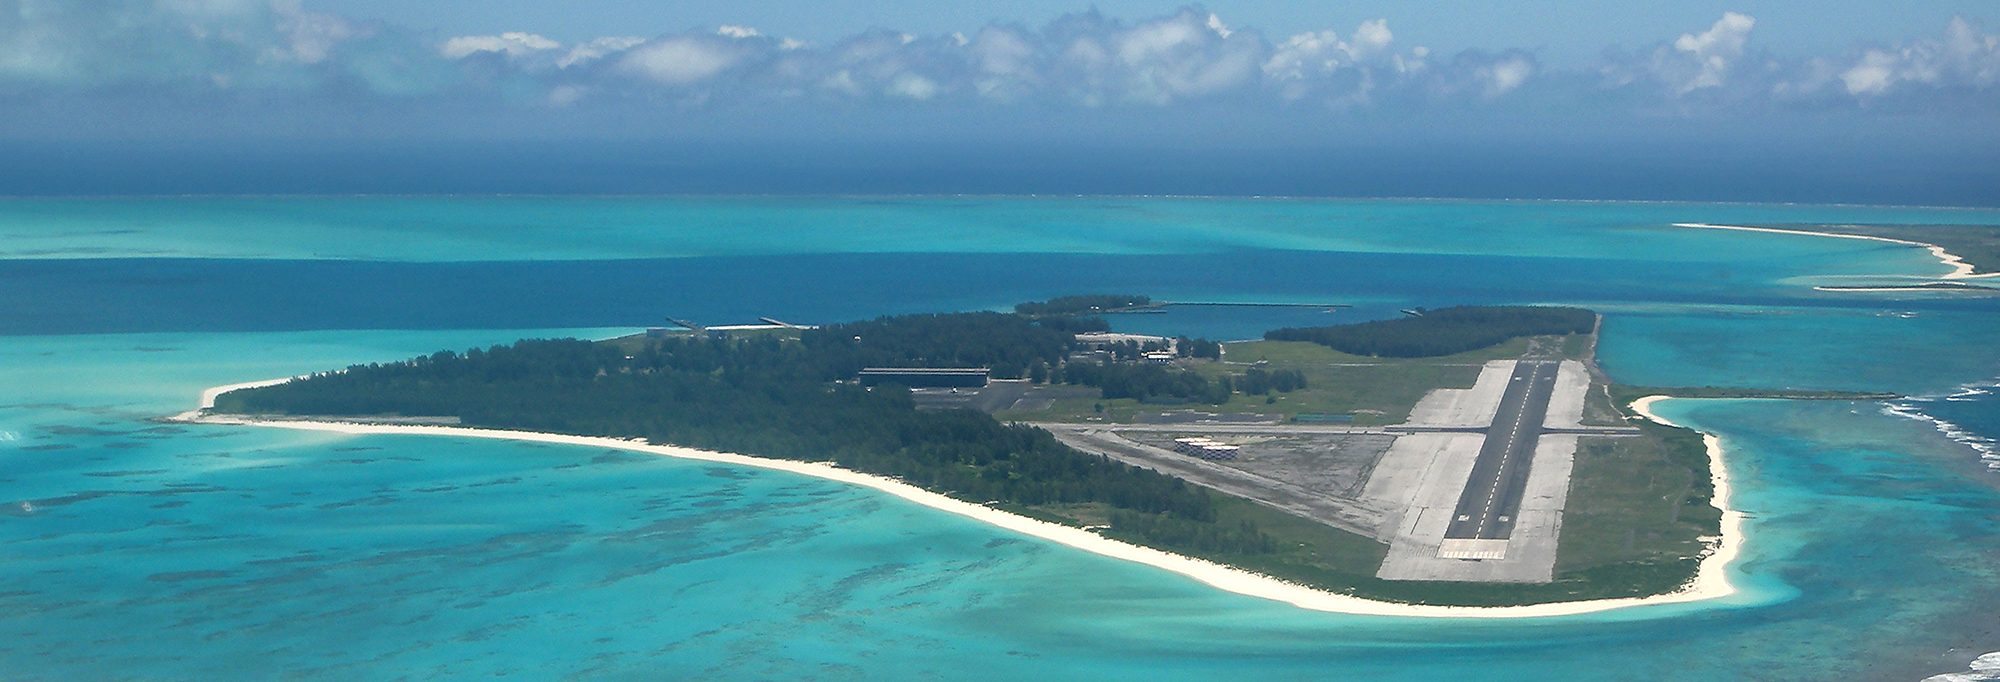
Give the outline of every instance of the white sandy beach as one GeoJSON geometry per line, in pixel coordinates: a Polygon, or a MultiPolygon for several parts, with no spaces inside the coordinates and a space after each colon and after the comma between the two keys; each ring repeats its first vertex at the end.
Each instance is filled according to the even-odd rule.
{"type": "Polygon", "coordinates": [[[197,409],[175,415],[171,420],[197,422],[203,421],[203,412],[212,409],[220,395],[237,390],[256,388],[281,384],[299,377],[284,377],[278,378],[238,383],[212,387],[203,391],[200,404],[197,409]]]}
{"type": "MultiPolygon", "coordinates": [[[[172,418],[184,422],[270,427],[354,434],[404,434],[487,438],[617,449],[692,460],[783,471],[875,489],[921,505],[1104,556],[1144,564],[1183,575],[1225,591],[1287,603],[1310,610],[1361,615],[1438,618],[1529,618],[1586,614],[1651,605],[1693,602],[1726,596],[1735,592],[1723,571],[1741,545],[1741,515],[1726,508],[1728,486],[1718,442],[1711,436],[1707,439],[1715,485],[1715,503],[1724,509],[1721,538],[1713,551],[1703,559],[1696,579],[1678,592],[1644,598],[1628,598],[1503,607],[1422,606],[1371,600],[1327,592],[1199,559],[1110,539],[1083,529],[1042,521],[931,492],[898,480],[840,468],[828,463],[801,462],[646,443],[641,440],[446,426],[376,424],[293,420],[265,420],[207,414],[216,397],[231,390],[281,383],[289,378],[220,386],[205,391],[201,408],[172,418]]],[[[1661,396],[1636,401],[1633,408],[1653,420],[1666,423],[1644,409],[1661,396]]]]}
{"type": "MultiPolygon", "coordinates": [[[[1719,437],[1703,432],[1703,439],[1711,473],[1712,485],[1711,505],[1722,511],[1719,529],[1720,535],[1715,541],[1709,554],[1704,557],[1689,591],[1711,597],[1719,597],[1736,593],[1736,588],[1728,579],[1725,568],[1739,556],[1744,540],[1744,514],[1731,506],[1732,491],[1722,445],[1719,437]]],[[[1664,425],[1685,428],[1652,412],[1650,406],[1669,397],[1655,394],[1635,400],[1630,406],[1632,410],[1648,420],[1664,425]]]]}
{"type": "MultiPolygon", "coordinates": [[[[1974,265],[1938,245],[1924,242],[1868,235],[1857,235],[1805,230],[1723,225],[1702,223],[1674,223],[1673,227],[1730,230],[1864,240],[1890,243],[1925,248],[1944,265],[1952,271],[1938,278],[1944,280],[1982,279],[2000,277],[2000,272],[1979,274],[1974,265]]],[[[1849,289],[1856,292],[1860,289],[1849,289]]]]}
{"type": "Polygon", "coordinates": [[[1817,291],[1836,292],[1891,293],[1962,294],[1976,296],[1988,296],[1995,295],[1993,289],[1928,287],[1922,286],[1831,286],[1819,285],[1812,288],[1817,291]]]}

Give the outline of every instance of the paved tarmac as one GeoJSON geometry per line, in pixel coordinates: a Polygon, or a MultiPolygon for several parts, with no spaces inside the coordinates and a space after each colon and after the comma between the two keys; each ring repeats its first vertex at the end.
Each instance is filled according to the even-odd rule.
{"type": "Polygon", "coordinates": [[[1083,451],[1103,455],[1124,463],[1153,470],[1203,486],[1255,501],[1291,514],[1366,536],[1375,536],[1382,530],[1393,507],[1380,501],[1353,497],[1315,488],[1302,480],[1282,480],[1266,473],[1197,458],[1131,440],[1121,435],[1120,431],[1142,431],[1123,425],[1041,424],[1061,442],[1083,451]]]}
{"type": "Polygon", "coordinates": [[[1507,539],[1512,531],[1556,380],[1559,363],[1551,361],[1523,361],[1515,364],[1511,377],[1445,535],[1446,539],[1507,539]]]}

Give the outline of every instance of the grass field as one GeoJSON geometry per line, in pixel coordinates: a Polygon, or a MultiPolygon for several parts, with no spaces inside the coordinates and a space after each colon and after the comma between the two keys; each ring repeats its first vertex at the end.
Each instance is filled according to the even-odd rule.
{"type": "MultiPolygon", "coordinates": [[[[996,415],[1003,420],[1124,423],[1134,421],[1140,414],[1185,409],[1210,412],[1271,414],[1289,418],[1302,414],[1352,414],[1356,425],[1398,424],[1406,421],[1412,408],[1430,391],[1439,388],[1468,388],[1475,382],[1485,361],[1518,358],[1529,349],[1531,339],[1522,338],[1488,348],[1449,356],[1429,358],[1377,358],[1347,354],[1314,343],[1290,341],[1250,341],[1225,344],[1224,362],[1192,361],[1184,366],[1211,379],[1227,375],[1239,375],[1259,361],[1276,370],[1297,369],[1305,374],[1308,388],[1269,396],[1236,394],[1226,403],[1148,404],[1129,399],[1106,400],[1088,396],[1060,397],[1046,410],[1004,411],[996,415]]],[[[1575,336],[1560,339],[1565,356],[1576,357],[1588,347],[1587,337],[1575,336]]]]}
{"type": "Polygon", "coordinates": [[[1708,504],[1707,471],[1698,433],[1654,426],[1642,437],[1584,438],[1577,451],[1554,582],[1540,585],[1389,581],[1373,577],[1387,547],[1373,540],[1329,528],[1258,507],[1248,516],[1280,541],[1281,551],[1275,555],[1214,558],[1274,576],[1358,596],[1410,603],[1495,606],[1652,595],[1673,591],[1695,575],[1703,537],[1718,533],[1719,512],[1708,504]]]}
{"type": "Polygon", "coordinates": [[[1561,573],[1630,562],[1657,563],[1694,555],[1703,547],[1697,537],[1716,532],[1713,508],[1691,508],[1687,499],[1694,490],[1698,473],[1668,458],[1663,439],[1650,436],[1633,438],[1581,438],[1574,463],[1570,493],[1564,515],[1556,572],[1561,573]]]}

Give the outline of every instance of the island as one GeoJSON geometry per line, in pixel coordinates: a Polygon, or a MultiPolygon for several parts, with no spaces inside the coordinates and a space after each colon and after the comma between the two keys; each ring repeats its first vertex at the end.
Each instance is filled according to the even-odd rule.
{"type": "Polygon", "coordinates": [[[1640,389],[1613,384],[1594,361],[1598,315],[1579,307],[1503,306],[1407,310],[1402,319],[1272,330],[1262,340],[1232,342],[1111,332],[1098,313],[1150,304],[1146,296],[1090,295],[1023,304],[1015,311],[905,315],[819,326],[784,324],[665,328],[608,340],[541,339],[366,365],[222,391],[192,420],[263,424],[356,424],[614,439],[832,467],[895,481],[966,503],[1335,595],[1399,604],[1469,607],[1594,603],[1688,593],[1726,542],[1715,446],[1697,433],[1642,416],[1644,398],[1671,395],[1858,398],[1737,389],[1640,389]]]}

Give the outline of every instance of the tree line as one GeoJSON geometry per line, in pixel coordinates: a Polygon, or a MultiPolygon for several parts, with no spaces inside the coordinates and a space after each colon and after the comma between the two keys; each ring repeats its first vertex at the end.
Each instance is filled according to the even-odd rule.
{"type": "Polygon", "coordinates": [[[1063,368],[1060,378],[1065,383],[1098,387],[1104,399],[1129,398],[1148,403],[1181,403],[1196,402],[1212,404],[1226,403],[1235,389],[1229,379],[1224,376],[1212,381],[1192,371],[1158,365],[1084,362],[1071,362],[1063,368]]]}
{"type": "Polygon", "coordinates": [[[1285,393],[1306,388],[1307,380],[1302,371],[1293,369],[1272,370],[1262,367],[1252,366],[1236,382],[1236,388],[1247,395],[1269,395],[1273,392],[1285,393]]]}
{"type": "Polygon", "coordinates": [[[865,366],[937,367],[989,367],[997,378],[1024,378],[1028,367],[1038,359],[1046,364],[1060,363],[1074,345],[1073,331],[1047,326],[1023,316],[992,312],[907,315],[833,325],[802,331],[799,341],[820,381],[851,377],[865,366]]]}
{"type": "Polygon", "coordinates": [[[1418,316],[1337,326],[1277,329],[1266,333],[1265,339],[1314,342],[1353,355],[1384,357],[1434,357],[1487,348],[1521,336],[1558,335],[1589,333],[1597,321],[1594,311],[1570,307],[1517,306],[1463,306],[1427,311],[1418,316]]]}

